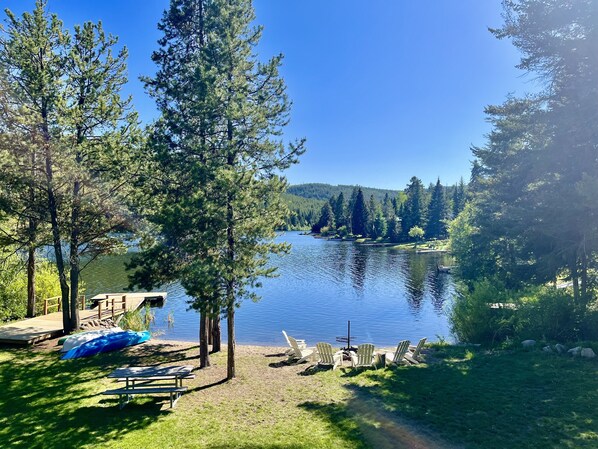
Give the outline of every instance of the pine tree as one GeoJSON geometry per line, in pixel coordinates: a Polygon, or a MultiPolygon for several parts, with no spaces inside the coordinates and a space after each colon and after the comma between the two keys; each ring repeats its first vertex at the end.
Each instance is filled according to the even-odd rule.
{"type": "Polygon", "coordinates": [[[341,191],[335,201],[333,208],[335,219],[336,224],[337,228],[339,228],[346,225],[346,207],[343,192],[341,191]]]}
{"type": "Polygon", "coordinates": [[[368,232],[369,215],[368,208],[364,198],[363,191],[359,187],[355,200],[351,216],[352,216],[352,233],[355,235],[367,236],[368,232]]]}
{"type": "MultiPolygon", "coordinates": [[[[136,259],[135,264],[143,269],[133,280],[139,282],[164,278],[179,278],[202,316],[226,315],[228,344],[227,379],[235,378],[235,309],[244,298],[257,300],[258,296],[251,287],[259,286],[260,277],[274,275],[275,268],[266,266],[268,254],[284,252],[289,247],[273,242],[275,227],[283,224],[287,213],[280,196],[287,186],[277,173],[291,165],[303,150],[302,141],[285,149],[280,138],[282,128],[287,124],[290,104],[285,93],[285,85],[278,71],[283,56],[277,56],[264,63],[258,62],[255,50],[261,35],[261,28],[252,26],[254,15],[250,0],[173,0],[158,27],[165,35],[159,40],[160,48],[152,55],[159,69],[153,79],[146,80],[148,87],[162,114],[154,133],[152,146],[164,178],[157,186],[156,214],[153,219],[160,224],[162,238],[136,259]],[[166,272],[153,273],[157,260],[165,258],[170,263],[166,272]]],[[[205,353],[206,326],[203,318],[201,322],[200,354],[205,353]]]]}
{"type": "Polygon", "coordinates": [[[466,200],[466,195],[464,182],[462,177],[458,184],[454,186],[452,202],[452,212],[453,218],[457,217],[462,210],[464,209],[466,200]]]}
{"type": "Polygon", "coordinates": [[[408,237],[409,230],[415,226],[422,228],[425,226],[424,214],[425,208],[425,201],[423,183],[416,177],[412,177],[406,189],[407,198],[403,206],[403,212],[401,216],[402,220],[402,228],[404,233],[407,233],[406,237],[408,237]]]}
{"type": "Polygon", "coordinates": [[[427,224],[425,232],[427,238],[434,238],[441,239],[446,237],[447,233],[446,218],[447,220],[447,204],[446,204],[444,188],[441,184],[439,179],[434,187],[429,205],[428,204],[427,224]]]}

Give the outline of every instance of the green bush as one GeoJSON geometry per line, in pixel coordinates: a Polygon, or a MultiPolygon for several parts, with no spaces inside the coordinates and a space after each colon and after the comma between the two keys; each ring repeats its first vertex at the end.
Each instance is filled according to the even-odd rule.
{"type": "Polygon", "coordinates": [[[531,339],[551,341],[572,341],[582,337],[580,330],[580,323],[582,319],[576,310],[572,295],[564,289],[544,287],[529,288],[518,300],[517,321],[515,327],[515,333],[522,339],[531,339]]]}
{"type": "Polygon", "coordinates": [[[124,330],[141,331],[149,330],[150,325],[154,322],[154,315],[150,308],[149,304],[146,304],[145,308],[128,311],[123,315],[119,322],[119,326],[124,330]]]}
{"type": "MultiPolygon", "coordinates": [[[[26,314],[27,298],[27,276],[25,260],[18,254],[12,254],[4,259],[0,266],[0,322],[24,318],[26,314]]],[[[39,259],[36,264],[36,314],[40,314],[43,309],[43,299],[60,295],[60,290],[58,274],[54,264],[44,259],[39,259]]]]}
{"type": "Polygon", "coordinates": [[[491,308],[491,304],[511,302],[504,288],[488,280],[483,280],[474,283],[472,290],[462,287],[460,293],[454,301],[450,314],[451,328],[453,333],[457,336],[458,340],[463,342],[492,344],[501,341],[508,336],[513,336],[513,324],[514,310],[507,308],[491,308]]]}

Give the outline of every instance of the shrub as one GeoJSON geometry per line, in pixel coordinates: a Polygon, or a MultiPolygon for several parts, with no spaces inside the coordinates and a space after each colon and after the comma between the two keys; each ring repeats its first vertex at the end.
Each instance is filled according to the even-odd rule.
{"type": "MultiPolygon", "coordinates": [[[[19,254],[12,254],[4,259],[0,266],[0,322],[18,319],[25,317],[27,304],[27,277],[25,261],[19,254]]],[[[39,259],[36,264],[36,313],[39,314],[43,311],[43,299],[60,295],[60,290],[58,274],[55,265],[49,261],[44,259],[39,259]]]]}
{"type": "Polygon", "coordinates": [[[513,334],[513,320],[514,310],[507,308],[491,308],[491,304],[509,302],[507,292],[498,284],[485,279],[474,283],[472,290],[461,287],[460,293],[455,300],[450,315],[451,327],[452,331],[457,337],[459,341],[465,342],[490,344],[500,341],[513,334]]]}
{"type": "Polygon", "coordinates": [[[148,303],[144,308],[128,311],[123,315],[119,322],[119,326],[124,330],[141,331],[149,330],[150,325],[154,322],[154,315],[148,303]]]}
{"type": "Polygon", "coordinates": [[[518,301],[517,320],[515,332],[522,339],[539,339],[553,341],[572,341],[581,337],[580,328],[580,317],[576,310],[572,295],[564,289],[557,289],[553,287],[534,287],[524,292],[518,301]]]}

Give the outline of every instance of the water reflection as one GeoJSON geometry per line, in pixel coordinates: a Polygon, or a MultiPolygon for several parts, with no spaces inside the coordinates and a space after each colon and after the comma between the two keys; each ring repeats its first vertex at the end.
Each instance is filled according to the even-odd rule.
{"type": "Polygon", "coordinates": [[[366,278],[367,260],[368,255],[367,248],[363,247],[358,247],[353,250],[351,265],[350,268],[350,272],[353,285],[354,289],[362,296],[364,288],[366,278]]]}
{"type": "MultiPolygon", "coordinates": [[[[244,301],[237,315],[237,329],[238,342],[246,344],[285,344],[280,330],[284,329],[313,345],[318,341],[334,342],[335,336],[345,333],[347,320],[351,320],[356,335],[362,339],[356,343],[369,341],[375,344],[392,346],[402,339],[416,340],[424,336],[432,338],[436,335],[450,336],[444,308],[455,290],[450,275],[436,273],[436,265],[443,262],[438,255],[429,254],[417,255],[410,252],[393,251],[386,248],[361,246],[349,242],[327,241],[290,232],[281,237],[294,245],[290,255],[273,257],[271,262],[279,268],[280,277],[264,280],[263,287],[257,292],[263,297],[259,303],[244,301]]],[[[155,310],[155,323],[151,329],[162,333],[161,338],[196,341],[198,333],[198,317],[196,311],[188,310],[187,297],[179,283],[159,287],[169,295],[163,308],[155,310]]],[[[95,261],[83,272],[88,294],[124,291],[128,283],[124,265],[129,255],[109,257],[95,261]]]]}

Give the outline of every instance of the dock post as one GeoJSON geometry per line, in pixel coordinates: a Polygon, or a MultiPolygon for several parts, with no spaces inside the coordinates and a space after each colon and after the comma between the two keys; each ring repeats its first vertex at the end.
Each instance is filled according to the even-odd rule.
{"type": "Polygon", "coordinates": [[[127,300],[127,295],[123,295],[122,298],[122,308],[124,311],[125,313],[127,310],[126,304],[127,300]]]}
{"type": "Polygon", "coordinates": [[[48,314],[48,301],[46,298],[44,301],[44,309],[43,314],[46,315],[48,314]]]}
{"type": "Polygon", "coordinates": [[[115,318],[115,299],[113,296],[112,301],[112,319],[114,322],[115,318]]]}
{"type": "Polygon", "coordinates": [[[98,301],[98,319],[101,320],[102,314],[102,306],[103,300],[99,300],[101,301],[98,301]]]}

